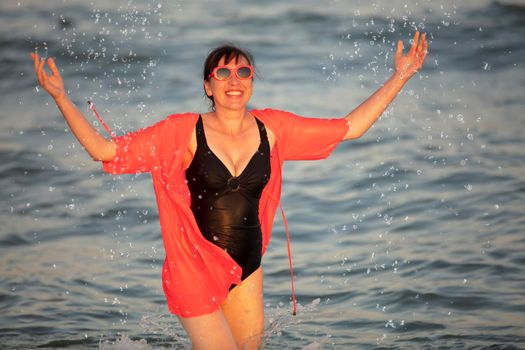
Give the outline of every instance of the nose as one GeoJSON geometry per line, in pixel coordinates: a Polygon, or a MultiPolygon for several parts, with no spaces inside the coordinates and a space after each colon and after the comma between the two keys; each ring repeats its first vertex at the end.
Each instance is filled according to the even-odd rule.
{"type": "Polygon", "coordinates": [[[239,83],[239,79],[235,73],[232,73],[232,75],[229,80],[230,80],[231,85],[232,84],[237,84],[239,83]]]}

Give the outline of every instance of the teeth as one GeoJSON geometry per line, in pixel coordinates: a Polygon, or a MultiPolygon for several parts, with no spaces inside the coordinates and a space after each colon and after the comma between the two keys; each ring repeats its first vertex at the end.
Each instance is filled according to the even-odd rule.
{"type": "Polygon", "coordinates": [[[229,91],[225,93],[227,94],[225,95],[231,95],[238,96],[242,94],[242,92],[240,91],[229,91]]]}

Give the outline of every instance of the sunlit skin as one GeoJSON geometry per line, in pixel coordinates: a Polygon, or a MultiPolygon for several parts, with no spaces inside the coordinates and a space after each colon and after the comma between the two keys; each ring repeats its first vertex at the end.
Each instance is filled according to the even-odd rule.
{"type": "Polygon", "coordinates": [[[374,123],[397,95],[406,83],[422,66],[428,52],[428,42],[426,39],[426,34],[420,35],[419,30],[414,36],[412,46],[407,54],[403,56],[403,42],[399,40],[397,46],[396,54],[394,59],[395,73],[381,87],[362,103],[345,117],[349,124],[349,130],[344,140],[360,138],[374,123]]]}
{"type": "Polygon", "coordinates": [[[38,81],[40,85],[54,100],[72,131],[75,136],[93,159],[97,161],[112,159],[116,153],[116,148],[113,142],[107,140],[96,131],[69,98],[64,87],[64,83],[53,58],[49,58],[47,61],[51,74],[48,74],[45,69],[46,60],[39,57],[37,53],[31,53],[38,81]]]}
{"type": "MultiPolygon", "coordinates": [[[[204,85],[205,91],[208,96],[213,96],[215,103],[215,111],[218,115],[231,118],[232,117],[237,117],[239,113],[245,113],[247,104],[251,97],[253,92],[253,78],[249,79],[239,79],[235,74],[231,74],[230,79],[222,81],[212,78],[204,81],[204,85]],[[236,91],[242,93],[239,95],[230,95],[226,93],[230,91],[234,92],[236,91]]],[[[250,65],[249,64],[245,57],[240,56],[238,60],[233,59],[227,64],[222,57],[217,66],[224,66],[233,69],[242,66],[250,65]]]]}
{"type": "MultiPolygon", "coordinates": [[[[241,174],[260,143],[258,128],[255,119],[246,109],[253,92],[253,79],[238,79],[234,74],[231,79],[220,81],[214,78],[204,81],[204,91],[215,99],[215,107],[213,111],[202,115],[208,145],[234,176],[241,174]]],[[[263,272],[261,267],[231,291],[219,310],[203,316],[188,318],[179,318],[190,338],[194,349],[259,349],[262,345],[262,335],[264,331],[263,282],[263,272]]],[[[422,67],[428,52],[427,35],[416,32],[411,46],[407,54],[403,54],[403,43],[399,39],[394,60],[395,72],[379,89],[345,117],[349,124],[349,129],[344,140],[360,138],[374,123],[397,95],[409,79],[422,67]]],[[[50,74],[45,71],[46,60],[42,59],[35,53],[31,53],[38,81],[55,101],[75,136],[94,160],[112,160],[116,153],[116,147],[114,143],[105,139],[95,130],[71,101],[65,90],[63,81],[53,59],[47,59],[50,74]]],[[[188,168],[196,149],[196,137],[194,131],[184,161],[184,167],[188,168]]],[[[238,61],[225,62],[221,60],[218,65],[233,68],[249,64],[245,57],[241,57],[238,61]]],[[[273,131],[267,128],[270,147],[274,146],[275,140],[273,131]]]]}
{"type": "MultiPolygon", "coordinates": [[[[208,145],[221,160],[233,176],[237,176],[242,172],[257,149],[260,141],[258,128],[255,119],[246,109],[253,92],[253,79],[239,79],[233,73],[230,79],[223,81],[212,78],[204,82],[204,88],[207,96],[213,96],[215,103],[214,111],[202,115],[208,145]],[[232,91],[240,95],[231,95],[232,91]]],[[[239,57],[238,61],[233,60],[227,63],[222,58],[219,62],[219,66],[225,66],[233,69],[250,64],[244,57],[239,57]]],[[[196,148],[196,137],[194,132],[191,140],[189,150],[185,156],[184,167],[189,166],[196,148]]],[[[271,149],[275,141],[274,133],[268,129],[268,136],[271,149]]]]}

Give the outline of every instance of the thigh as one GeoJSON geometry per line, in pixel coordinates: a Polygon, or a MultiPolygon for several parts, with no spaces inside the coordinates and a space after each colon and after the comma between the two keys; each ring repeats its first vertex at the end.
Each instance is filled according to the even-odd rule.
{"type": "Polygon", "coordinates": [[[229,325],[238,347],[241,349],[258,349],[261,345],[262,337],[264,333],[264,315],[263,292],[263,269],[260,267],[243,281],[242,283],[231,290],[228,297],[222,305],[222,309],[225,317],[229,325]]]}
{"type": "Polygon", "coordinates": [[[219,310],[212,313],[201,316],[187,318],[179,317],[179,319],[191,340],[193,350],[202,350],[215,349],[220,350],[224,349],[231,350],[237,350],[237,346],[227,321],[222,310],[219,310]]]}

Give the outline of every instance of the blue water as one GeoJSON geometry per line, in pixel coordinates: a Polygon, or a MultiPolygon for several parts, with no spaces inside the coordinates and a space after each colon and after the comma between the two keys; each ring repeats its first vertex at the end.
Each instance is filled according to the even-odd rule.
{"type": "Polygon", "coordinates": [[[164,255],[150,175],[112,177],[103,173],[74,139],[51,99],[37,86],[28,52],[35,50],[56,58],[72,98],[91,121],[96,122],[85,104],[89,98],[118,135],[155,122],[172,113],[208,110],[202,91],[201,65],[210,48],[229,40],[253,51],[259,73],[250,107],[275,107],[306,116],[343,117],[390,77],[396,40],[403,39],[406,47],[416,28],[428,33],[431,48],[423,70],[411,80],[373,128],[360,139],[343,143],[326,161],[289,163],[285,167],[282,201],[291,227],[299,314],[291,317],[289,274],[283,225],[277,216],[271,245],[263,261],[265,272],[266,349],[525,349],[525,223],[524,70],[525,5],[520,1],[359,1],[144,1],[13,1],[0,2],[0,197],[0,348],[132,349],[187,348],[191,345],[174,317],[168,313],[160,282],[161,265],[164,255]]]}

